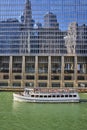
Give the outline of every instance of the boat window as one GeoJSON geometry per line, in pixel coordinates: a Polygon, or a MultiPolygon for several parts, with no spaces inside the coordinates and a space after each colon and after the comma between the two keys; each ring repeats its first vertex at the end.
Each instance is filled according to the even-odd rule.
{"type": "Polygon", "coordinates": [[[73,97],[77,97],[77,95],[73,95],[73,97]]]}
{"type": "Polygon", "coordinates": [[[57,95],[57,97],[60,97],[60,95],[57,95]]]}
{"type": "Polygon", "coordinates": [[[31,97],[34,97],[34,95],[31,95],[31,97]]]}
{"type": "Polygon", "coordinates": [[[69,97],[72,97],[72,95],[69,95],[69,97]]]}
{"type": "Polygon", "coordinates": [[[47,96],[48,95],[44,95],[45,99],[47,96]]]}
{"type": "Polygon", "coordinates": [[[61,97],[64,97],[64,95],[61,95],[61,97]]]}
{"type": "Polygon", "coordinates": [[[43,97],[41,94],[40,97],[43,97]]]}
{"type": "Polygon", "coordinates": [[[65,97],[68,97],[68,95],[65,95],[65,97]]]}
{"type": "Polygon", "coordinates": [[[54,94],[52,97],[56,97],[54,94]]]}
{"type": "Polygon", "coordinates": [[[26,94],[29,94],[29,91],[26,90],[26,94]]]}
{"type": "Polygon", "coordinates": [[[48,95],[48,98],[52,97],[50,96],[52,95],[48,95]]]}
{"type": "Polygon", "coordinates": [[[35,97],[39,97],[39,95],[35,95],[35,97]]]}

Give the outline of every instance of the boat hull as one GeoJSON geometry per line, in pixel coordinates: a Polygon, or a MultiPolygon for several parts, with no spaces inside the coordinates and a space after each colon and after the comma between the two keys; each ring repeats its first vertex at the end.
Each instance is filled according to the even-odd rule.
{"type": "Polygon", "coordinates": [[[32,102],[41,103],[65,103],[63,102],[69,103],[73,103],[78,102],[81,100],[78,98],[38,98],[26,96],[19,95],[17,94],[13,94],[14,101],[27,102],[29,102],[34,103],[32,102]]]}

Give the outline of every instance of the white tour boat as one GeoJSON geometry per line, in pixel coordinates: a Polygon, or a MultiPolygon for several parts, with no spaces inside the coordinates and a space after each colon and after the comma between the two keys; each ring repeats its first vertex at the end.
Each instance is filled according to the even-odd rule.
{"type": "Polygon", "coordinates": [[[48,102],[52,103],[69,102],[79,102],[80,100],[80,96],[79,98],[78,92],[74,91],[76,90],[67,89],[63,90],[65,89],[45,89],[35,88],[33,89],[25,88],[24,92],[19,94],[15,94],[14,92],[13,97],[13,99],[16,101],[32,102],[43,103],[48,103],[46,102],[50,103],[48,102]]]}

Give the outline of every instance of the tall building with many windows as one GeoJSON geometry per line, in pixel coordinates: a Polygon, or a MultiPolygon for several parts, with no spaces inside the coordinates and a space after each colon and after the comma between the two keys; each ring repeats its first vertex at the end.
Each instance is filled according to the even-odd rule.
{"type": "Polygon", "coordinates": [[[87,2],[86,0],[80,1],[82,0],[72,0],[74,1],[68,0],[28,0],[17,0],[13,1],[9,0],[0,0],[0,86],[7,87],[5,86],[12,87],[87,87],[87,2]]]}

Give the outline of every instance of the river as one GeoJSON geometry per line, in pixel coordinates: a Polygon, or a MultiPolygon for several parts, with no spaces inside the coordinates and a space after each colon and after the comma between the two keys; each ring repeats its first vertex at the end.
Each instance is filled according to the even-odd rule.
{"type": "MultiPolygon", "coordinates": [[[[13,100],[12,93],[6,93],[0,92],[0,130],[86,130],[87,128],[87,103],[81,103],[73,104],[75,103],[67,104],[38,104],[32,103],[14,102],[13,100]]],[[[85,96],[87,99],[87,94],[86,94],[79,95],[84,98],[85,96]]]]}

